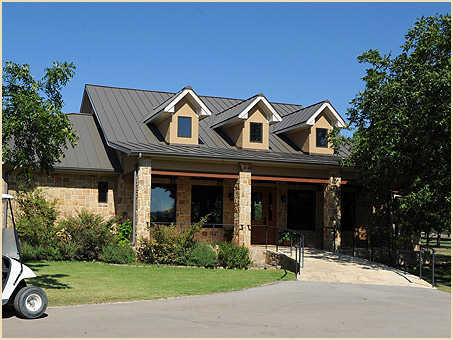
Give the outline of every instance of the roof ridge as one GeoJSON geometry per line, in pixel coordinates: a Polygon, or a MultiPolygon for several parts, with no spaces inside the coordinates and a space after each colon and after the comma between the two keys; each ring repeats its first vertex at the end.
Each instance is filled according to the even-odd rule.
{"type": "Polygon", "coordinates": [[[63,113],[66,115],[74,115],[89,116],[93,116],[93,114],[89,113],[73,112],[69,112],[71,113],[63,113]]]}
{"type": "MultiPolygon", "coordinates": [[[[99,87],[112,88],[128,90],[133,90],[147,92],[162,93],[171,94],[175,94],[179,92],[179,91],[174,92],[166,91],[149,90],[136,88],[124,87],[114,86],[102,85],[85,83],[85,86],[89,85],[90,86],[95,86],[99,87]]],[[[223,99],[236,100],[244,101],[250,98],[244,99],[241,98],[227,97],[208,95],[206,95],[196,94],[200,97],[207,97],[223,99]]],[[[292,105],[297,105],[302,106],[302,104],[280,102],[272,101],[271,104],[292,105]]]]}
{"type": "Polygon", "coordinates": [[[118,89],[131,90],[147,92],[155,92],[160,93],[175,94],[179,92],[178,90],[177,92],[161,91],[149,90],[133,88],[122,87],[114,86],[103,85],[91,84],[86,83],[85,86],[89,85],[90,86],[102,87],[109,88],[114,88],[118,89]]]}

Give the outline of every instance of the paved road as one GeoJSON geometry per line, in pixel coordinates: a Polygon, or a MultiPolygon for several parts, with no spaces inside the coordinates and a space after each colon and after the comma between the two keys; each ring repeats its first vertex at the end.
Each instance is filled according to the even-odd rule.
{"type": "Polygon", "coordinates": [[[450,295],[433,289],[376,285],[359,285],[340,283],[290,281],[241,291],[208,295],[122,303],[49,308],[47,317],[36,320],[22,320],[12,315],[3,319],[3,337],[230,337],[450,337],[450,295]]]}

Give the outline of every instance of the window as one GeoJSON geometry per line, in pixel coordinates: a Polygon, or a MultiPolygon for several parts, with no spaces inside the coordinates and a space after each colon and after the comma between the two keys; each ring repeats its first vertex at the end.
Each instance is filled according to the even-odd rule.
{"type": "Polygon", "coordinates": [[[107,203],[108,184],[108,182],[98,182],[98,203],[107,203]]]}
{"type": "Polygon", "coordinates": [[[208,214],[212,214],[208,218],[207,223],[218,224],[222,224],[223,218],[223,188],[219,186],[192,185],[192,190],[191,215],[191,221],[194,223],[199,222],[201,218],[202,218],[208,214]]]}
{"type": "Polygon", "coordinates": [[[250,142],[252,142],[261,143],[263,138],[262,137],[262,123],[250,123],[250,142]]]}
{"type": "Polygon", "coordinates": [[[316,131],[316,147],[328,147],[328,130],[324,128],[317,128],[316,131]]]}
{"type": "Polygon", "coordinates": [[[179,116],[178,119],[178,137],[191,138],[192,135],[191,130],[191,123],[192,119],[191,117],[179,116]]]}
{"type": "Polygon", "coordinates": [[[176,185],[152,184],[151,201],[151,222],[176,222],[176,185]]]}
{"type": "Polygon", "coordinates": [[[252,198],[251,196],[252,201],[251,218],[252,221],[255,222],[261,221],[263,218],[263,207],[264,203],[263,201],[262,194],[259,192],[252,192],[252,198]]]}
{"type": "Polygon", "coordinates": [[[288,217],[287,221],[289,229],[308,230],[315,230],[315,192],[306,190],[288,190],[288,217]]]}

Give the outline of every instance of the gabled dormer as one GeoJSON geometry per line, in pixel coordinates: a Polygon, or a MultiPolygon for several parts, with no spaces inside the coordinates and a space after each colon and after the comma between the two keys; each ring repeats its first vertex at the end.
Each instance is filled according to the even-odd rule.
{"type": "Polygon", "coordinates": [[[334,152],[333,148],[328,141],[328,133],[332,130],[334,126],[339,127],[347,126],[342,118],[333,107],[328,100],[321,102],[296,111],[284,116],[281,122],[272,127],[272,133],[285,136],[290,139],[295,146],[306,153],[315,154],[328,154],[332,155],[334,152]]]}
{"type": "Polygon", "coordinates": [[[211,128],[219,130],[230,138],[236,146],[246,149],[250,149],[269,150],[269,141],[270,125],[280,122],[282,119],[274,108],[262,94],[258,94],[233,106],[218,114],[212,119],[211,128]]]}
{"type": "Polygon", "coordinates": [[[211,112],[189,85],[153,109],[151,113],[143,120],[144,124],[153,124],[160,132],[168,144],[198,144],[199,136],[199,120],[210,116],[211,112]]]}

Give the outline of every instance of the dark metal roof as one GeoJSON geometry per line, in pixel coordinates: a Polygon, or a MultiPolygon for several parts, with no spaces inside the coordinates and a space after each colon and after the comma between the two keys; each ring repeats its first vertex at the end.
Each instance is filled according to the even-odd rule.
{"type": "Polygon", "coordinates": [[[255,95],[234,105],[227,109],[217,114],[213,120],[211,124],[211,128],[215,128],[221,124],[225,122],[235,118],[249,105],[258,95],[255,95]]]}
{"type": "MultiPolygon", "coordinates": [[[[308,155],[290,145],[286,140],[273,133],[270,134],[270,151],[243,150],[229,143],[221,134],[211,127],[218,122],[218,117],[229,111],[235,113],[253,97],[246,100],[198,95],[213,114],[199,122],[199,138],[202,143],[198,146],[176,145],[170,145],[165,142],[155,129],[143,123],[144,119],[149,116],[152,109],[158,107],[163,103],[174,97],[175,93],[130,89],[86,84],[85,90],[94,112],[98,116],[101,128],[109,145],[124,151],[183,156],[190,154],[210,158],[224,158],[242,160],[260,160],[303,163],[338,164],[338,158],[329,156],[308,155]]],[[[291,120],[296,111],[303,111],[301,105],[277,103],[271,103],[284,122],[287,115],[291,120]]],[[[273,125],[277,126],[282,122],[273,125]]]]}
{"type": "Polygon", "coordinates": [[[117,161],[113,151],[108,148],[103,142],[102,137],[96,125],[94,117],[90,114],[73,113],[67,115],[79,137],[78,144],[74,147],[69,145],[61,162],[55,165],[55,169],[65,169],[103,171],[112,172],[119,169],[117,161]]]}
{"type": "Polygon", "coordinates": [[[324,164],[329,165],[338,165],[339,157],[323,155],[310,155],[302,153],[287,153],[266,151],[239,149],[228,149],[207,147],[203,145],[162,145],[120,142],[115,142],[116,145],[133,153],[147,153],[183,157],[196,158],[225,159],[243,161],[265,161],[291,163],[324,164]]]}
{"type": "Polygon", "coordinates": [[[277,123],[271,127],[271,133],[282,133],[290,130],[300,126],[307,122],[316,112],[323,104],[329,102],[325,99],[324,101],[317,103],[294,112],[289,114],[285,116],[281,122],[277,123]]]}

